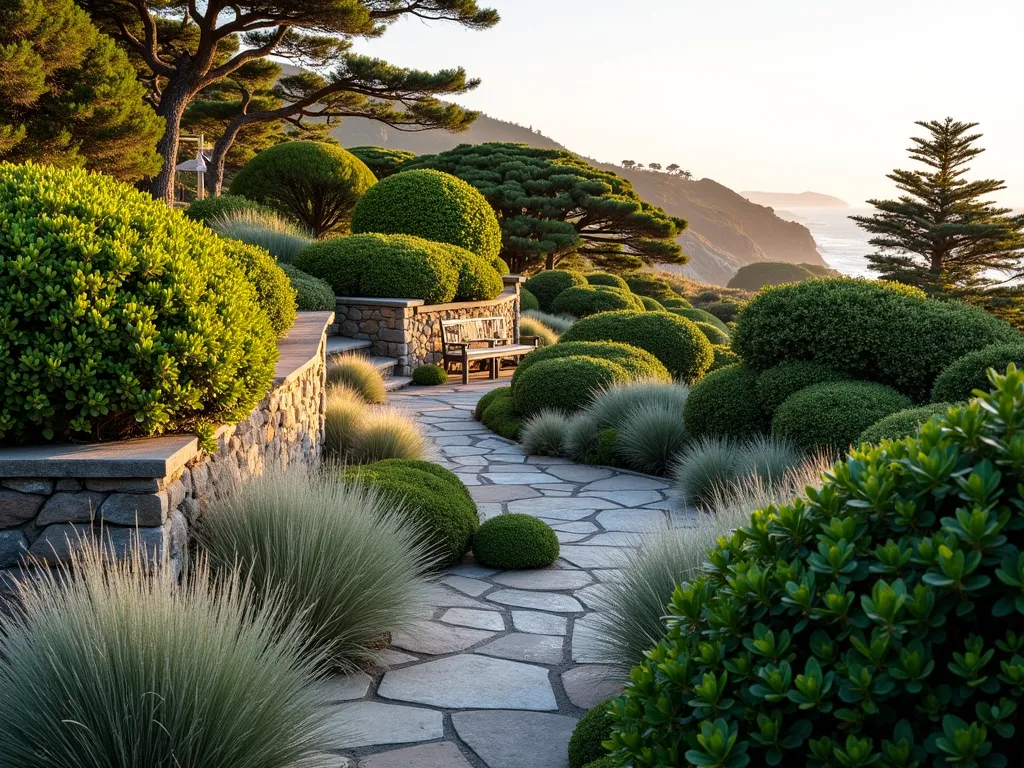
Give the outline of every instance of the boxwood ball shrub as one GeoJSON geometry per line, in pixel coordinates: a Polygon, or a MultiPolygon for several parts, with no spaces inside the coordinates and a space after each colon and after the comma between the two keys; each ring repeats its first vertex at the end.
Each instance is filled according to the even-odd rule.
{"type": "Polygon", "coordinates": [[[712,345],[713,355],[713,362],[709,371],[715,370],[741,362],[739,356],[728,346],[712,345]]]}
{"type": "Polygon", "coordinates": [[[511,387],[505,386],[491,390],[483,395],[477,402],[473,415],[476,420],[481,420],[483,413],[489,405],[499,398],[504,396],[511,397],[511,387]]]}
{"type": "Polygon", "coordinates": [[[520,308],[522,312],[529,311],[539,311],[540,307],[539,302],[536,296],[526,288],[520,288],[520,308]]]}
{"type": "Polygon", "coordinates": [[[779,364],[760,373],[756,385],[756,395],[762,409],[770,416],[790,396],[796,392],[814,384],[847,380],[847,375],[819,363],[802,360],[794,360],[779,364]]]}
{"type": "Polygon", "coordinates": [[[698,321],[694,323],[700,331],[705,335],[713,346],[729,346],[731,340],[729,334],[721,330],[710,323],[703,321],[698,321]]]}
{"type": "Polygon", "coordinates": [[[739,364],[712,371],[691,388],[684,410],[684,420],[689,434],[693,437],[745,438],[768,432],[769,418],[758,403],[755,393],[757,374],[747,366],[739,364]]]}
{"type": "Polygon", "coordinates": [[[429,304],[447,303],[454,299],[459,287],[460,270],[452,257],[452,246],[405,235],[362,234],[335,238],[314,243],[299,253],[294,262],[296,267],[329,283],[338,296],[368,296],[372,297],[420,299],[429,304]]]}
{"type": "Polygon", "coordinates": [[[926,298],[920,290],[895,284],[852,278],[828,278],[763,289],[752,300],[740,316],[732,345],[746,363],[759,372],[792,359],[810,360],[857,378],[872,380],[888,385],[919,402],[927,402],[938,374],[955,360],[972,351],[998,342],[1020,342],[1020,334],[1011,326],[980,309],[953,302],[944,302],[926,298]]]}
{"type": "Polygon", "coordinates": [[[705,322],[717,328],[728,336],[729,328],[724,322],[712,314],[701,309],[691,308],[678,308],[666,307],[672,312],[688,319],[694,322],[705,322]]]}
{"type": "Polygon", "coordinates": [[[0,409],[0,442],[15,443],[31,440],[106,440],[194,429],[201,424],[236,421],[247,416],[271,386],[277,354],[274,329],[259,304],[257,290],[214,233],[125,184],[80,170],[0,163],[0,325],[4,330],[0,361],[5,393],[0,409]]]}
{"type": "Polygon", "coordinates": [[[423,365],[414,369],[412,378],[415,384],[427,386],[439,385],[447,383],[448,377],[446,372],[442,366],[438,365],[423,365]]]}
{"type": "Polygon", "coordinates": [[[970,399],[976,389],[988,390],[988,370],[992,368],[1003,373],[1011,362],[1020,368],[1024,366],[1024,336],[1019,342],[993,345],[969,353],[949,364],[938,376],[931,393],[931,400],[954,402],[970,399]]]}
{"type": "Polygon", "coordinates": [[[625,280],[617,275],[605,272],[594,272],[584,275],[587,283],[594,286],[607,286],[619,289],[626,292],[630,292],[630,289],[625,280]]]}
{"type": "Polygon", "coordinates": [[[255,289],[258,303],[269,321],[276,335],[281,338],[291,327],[296,320],[296,292],[287,276],[274,259],[265,249],[235,240],[222,239],[226,255],[240,267],[255,289]]]}
{"type": "Polygon", "coordinates": [[[559,553],[559,542],[553,529],[546,523],[533,516],[525,514],[504,514],[490,519],[482,524],[473,536],[473,552],[476,562],[485,566],[507,570],[541,568],[547,567],[557,560],[559,553]]]}
{"type": "Polygon", "coordinates": [[[543,360],[534,363],[522,373],[517,372],[513,386],[513,405],[516,412],[524,417],[546,409],[553,409],[568,412],[580,409],[592,400],[596,392],[610,385],[631,380],[630,374],[622,366],[605,359],[576,356],[543,360]]]}
{"type": "Polygon", "coordinates": [[[580,341],[568,342],[560,341],[556,344],[543,347],[529,353],[523,357],[513,374],[512,382],[514,387],[518,379],[534,364],[543,361],[571,357],[592,357],[609,361],[623,368],[629,375],[630,380],[645,380],[665,382],[671,381],[671,376],[663,364],[649,352],[638,347],[614,342],[584,342],[580,341]]]}
{"type": "Polygon", "coordinates": [[[899,440],[914,435],[922,425],[934,416],[942,416],[954,404],[946,402],[939,402],[898,411],[882,418],[863,431],[854,443],[858,444],[863,442],[874,443],[879,443],[884,440],[899,440]]]}
{"type": "Polygon", "coordinates": [[[481,412],[480,421],[493,432],[509,440],[517,440],[523,427],[521,415],[516,409],[512,394],[511,388],[503,387],[495,391],[495,396],[489,400],[481,412]]]}
{"type": "Polygon", "coordinates": [[[804,451],[823,451],[842,452],[857,440],[863,431],[883,417],[912,407],[909,398],[884,385],[871,382],[849,381],[818,384],[805,388],[792,395],[779,406],[772,418],[772,435],[788,439],[804,451]]]}
{"type": "Polygon", "coordinates": [[[707,570],[691,583],[677,588],[667,608],[666,634],[633,675],[624,697],[612,704],[614,753],[624,763],[639,766],[680,765],[892,766],[1019,765],[1024,757],[1015,710],[1021,705],[1024,675],[1022,513],[1018,446],[1024,417],[1024,375],[1015,369],[995,379],[993,392],[977,403],[955,409],[911,439],[853,451],[827,475],[823,487],[791,502],[763,509],[709,553],[707,570]]]}
{"type": "Polygon", "coordinates": [[[431,465],[422,461],[392,459],[348,468],[343,472],[346,482],[357,483],[377,489],[400,503],[411,521],[416,525],[421,537],[432,545],[434,553],[442,565],[457,562],[469,549],[472,537],[479,524],[477,509],[465,486],[455,474],[437,465],[431,465]]]}
{"type": "Polygon", "coordinates": [[[656,300],[649,297],[641,296],[639,298],[644,307],[645,311],[665,311],[665,307],[656,300]]]}
{"type": "Polygon", "coordinates": [[[497,258],[501,248],[501,229],[493,209],[482,194],[468,183],[452,175],[431,169],[402,171],[378,182],[360,198],[352,214],[351,227],[353,233],[368,233],[405,234],[461,247],[487,260],[497,258]]]}
{"type": "Polygon", "coordinates": [[[336,298],[333,290],[327,282],[302,271],[289,264],[279,264],[278,265],[287,277],[296,293],[295,302],[298,311],[334,311],[336,307],[336,298]]]}
{"type": "Polygon", "coordinates": [[[259,202],[295,220],[318,237],[325,233],[344,229],[355,204],[376,182],[376,177],[362,161],[339,146],[310,141],[289,141],[264,149],[235,174],[230,183],[230,192],[259,202]]]}
{"type": "Polygon", "coordinates": [[[493,299],[502,293],[504,286],[500,272],[486,260],[467,250],[454,246],[448,247],[449,255],[458,273],[458,280],[454,301],[483,301],[493,299]]]}
{"type": "Polygon", "coordinates": [[[527,280],[524,285],[527,290],[535,296],[539,303],[539,309],[545,312],[550,312],[553,301],[561,292],[571,287],[584,287],[588,285],[585,276],[580,272],[565,270],[545,270],[534,275],[527,280]]]}
{"type": "Polygon", "coordinates": [[[593,762],[608,756],[607,752],[601,744],[610,738],[614,723],[609,711],[610,699],[606,699],[587,711],[577,723],[568,744],[568,759],[570,768],[584,768],[593,762]]]}
{"type": "Polygon", "coordinates": [[[684,298],[675,296],[662,299],[662,305],[667,309],[693,309],[691,302],[684,298]]]}
{"type": "Polygon", "coordinates": [[[636,310],[633,299],[625,294],[614,289],[604,290],[589,286],[574,287],[562,291],[551,304],[551,311],[561,314],[567,314],[580,318],[599,313],[620,310],[636,310]]]}
{"type": "Polygon", "coordinates": [[[645,296],[656,299],[663,304],[665,299],[679,299],[678,295],[667,281],[654,275],[647,273],[637,272],[626,274],[623,278],[632,292],[640,296],[645,296]]]}
{"type": "Polygon", "coordinates": [[[624,343],[647,350],[663,363],[671,375],[678,379],[689,382],[697,381],[709,368],[714,360],[710,342],[693,323],[685,319],[668,313],[650,312],[619,311],[604,313],[579,320],[561,336],[561,343],[572,341],[607,341],[624,343]]]}
{"type": "Polygon", "coordinates": [[[203,223],[211,222],[218,219],[224,219],[235,213],[252,212],[257,214],[272,213],[272,209],[257,202],[240,195],[226,194],[221,196],[208,197],[201,200],[193,200],[183,212],[190,219],[203,223]]]}

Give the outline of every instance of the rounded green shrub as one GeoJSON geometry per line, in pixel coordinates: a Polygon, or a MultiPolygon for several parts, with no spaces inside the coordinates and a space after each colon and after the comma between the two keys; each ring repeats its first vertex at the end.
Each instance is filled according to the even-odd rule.
{"type": "Polygon", "coordinates": [[[727,335],[729,334],[729,327],[721,320],[705,310],[693,308],[682,308],[676,309],[668,307],[669,311],[686,318],[694,322],[705,322],[715,327],[727,335]]]}
{"type": "Polygon", "coordinates": [[[954,404],[946,402],[939,402],[898,411],[882,418],[863,431],[857,439],[854,444],[866,442],[871,443],[879,443],[884,440],[898,440],[914,435],[922,425],[934,416],[942,416],[954,404]]]}
{"type": "Polygon", "coordinates": [[[577,723],[568,744],[568,759],[570,768],[584,768],[594,761],[607,757],[607,752],[601,744],[610,738],[614,722],[609,712],[610,698],[589,709],[577,723]]]}
{"type": "Polygon", "coordinates": [[[779,364],[760,373],[756,386],[756,397],[763,411],[771,416],[786,399],[798,391],[812,385],[847,380],[848,376],[819,363],[801,360],[794,360],[779,364]]]}
{"type": "Polygon", "coordinates": [[[621,763],[614,757],[610,755],[606,755],[600,759],[587,764],[584,768],[622,768],[621,763]]]}
{"type": "Polygon", "coordinates": [[[454,301],[483,301],[493,299],[502,293],[504,286],[501,275],[488,261],[465,249],[451,246],[449,250],[451,259],[458,272],[458,281],[454,301]]]}
{"type": "Polygon", "coordinates": [[[529,311],[539,311],[540,307],[538,299],[532,292],[525,288],[520,288],[520,308],[522,312],[529,311]]]}
{"type": "Polygon", "coordinates": [[[0,408],[0,443],[52,440],[107,440],[195,429],[199,425],[244,419],[270,388],[278,355],[274,330],[259,303],[256,289],[217,235],[120,181],[78,170],[27,165],[0,164],[0,325],[5,329],[0,358],[5,393],[0,408]]]}
{"type": "Polygon", "coordinates": [[[487,260],[498,257],[501,247],[501,230],[493,209],[482,194],[471,185],[455,176],[432,169],[423,169],[397,173],[377,183],[362,196],[352,214],[351,227],[353,233],[378,233],[411,235],[464,248],[487,260]]]}
{"type": "Polygon", "coordinates": [[[680,297],[670,297],[662,300],[662,305],[667,309],[693,309],[692,304],[687,299],[680,297]]]}
{"type": "Polygon", "coordinates": [[[713,361],[713,354],[710,342],[692,322],[668,313],[623,311],[605,313],[579,320],[561,336],[561,343],[572,341],[610,341],[628,344],[647,350],[662,362],[674,377],[689,382],[696,381],[707,371],[713,361]]]}
{"type": "Polygon", "coordinates": [[[374,175],[362,161],[339,146],[310,141],[287,141],[262,150],[231,179],[230,190],[232,195],[240,195],[263,204],[295,220],[318,237],[325,233],[343,229],[357,201],[377,183],[374,175]]]}
{"type": "Polygon", "coordinates": [[[457,562],[469,549],[472,538],[479,525],[477,509],[465,486],[454,473],[436,465],[428,468],[423,465],[427,462],[398,459],[391,459],[349,468],[344,471],[345,480],[377,488],[403,502],[406,510],[424,538],[435,546],[439,559],[445,564],[457,562]]]}
{"type": "Polygon", "coordinates": [[[613,289],[609,290],[601,290],[589,286],[577,287],[573,286],[563,291],[554,299],[551,305],[551,311],[561,314],[567,314],[579,318],[604,312],[620,310],[634,310],[635,306],[632,300],[624,294],[613,289]]]}
{"type": "Polygon", "coordinates": [[[584,287],[588,285],[583,273],[567,270],[545,270],[534,275],[525,282],[524,287],[537,298],[542,311],[549,312],[556,297],[563,291],[572,287],[584,287]]]}
{"type": "Polygon", "coordinates": [[[991,367],[1000,373],[1004,372],[1011,362],[1020,368],[1024,366],[1024,336],[1019,342],[993,345],[971,352],[955,360],[942,370],[935,382],[931,392],[931,400],[939,402],[953,402],[971,399],[975,390],[987,390],[988,384],[987,372],[991,367]]]}
{"type": "Polygon", "coordinates": [[[944,302],[926,298],[921,291],[896,284],[849,278],[830,278],[762,289],[740,315],[732,346],[747,364],[760,372],[788,360],[809,360],[855,377],[884,383],[920,402],[927,401],[936,377],[948,364],[972,351],[999,342],[1020,342],[1020,335],[1013,327],[981,310],[954,302],[944,302]]]}
{"type": "Polygon", "coordinates": [[[256,213],[266,213],[271,212],[270,208],[240,195],[227,194],[193,201],[183,211],[184,215],[195,221],[206,223],[219,219],[223,219],[233,214],[248,211],[256,213]]]}
{"type": "Polygon", "coordinates": [[[639,298],[644,307],[645,311],[665,311],[665,307],[656,300],[649,297],[640,296],[639,298]]]}
{"type": "Polygon", "coordinates": [[[477,420],[481,420],[483,413],[494,400],[504,397],[511,397],[511,388],[507,386],[492,389],[483,395],[478,401],[475,407],[473,416],[477,420]]]}
{"type": "Polygon", "coordinates": [[[783,262],[756,262],[742,266],[728,282],[727,287],[751,291],[757,291],[766,286],[772,286],[789,283],[795,283],[813,278],[816,276],[802,265],[783,262]]]}
{"type": "Polygon", "coordinates": [[[648,351],[630,345],[612,342],[561,342],[540,348],[528,354],[522,358],[513,375],[513,388],[521,376],[534,364],[543,361],[571,357],[592,357],[609,361],[623,368],[629,375],[630,380],[645,379],[655,381],[667,382],[671,380],[669,372],[661,362],[648,351]]]}
{"type": "Polygon", "coordinates": [[[735,321],[740,311],[746,304],[728,299],[723,299],[706,304],[702,308],[709,313],[717,317],[725,323],[730,323],[735,321]]]}
{"type": "Polygon", "coordinates": [[[447,383],[448,379],[447,373],[443,367],[439,365],[423,365],[414,369],[412,378],[415,384],[425,386],[442,385],[447,383]]]}
{"type": "Polygon", "coordinates": [[[1015,370],[997,380],[984,403],[956,408],[909,440],[856,449],[827,475],[822,490],[758,512],[709,553],[703,574],[677,589],[668,605],[665,635],[634,673],[624,696],[613,705],[613,752],[623,763],[637,766],[678,765],[678,755],[691,765],[880,766],[1020,765],[1024,754],[1015,716],[1024,698],[1024,635],[1020,632],[1024,575],[1020,478],[1014,453],[1024,412],[1024,374],[1015,370]],[[676,727],[664,727],[668,711],[676,727]]]}
{"type": "Polygon", "coordinates": [[[513,387],[513,400],[515,411],[524,416],[534,414],[544,409],[552,409],[570,412],[585,406],[598,390],[612,384],[631,380],[631,376],[625,368],[608,360],[590,357],[565,357],[535,362],[521,373],[517,371],[513,387]]]}
{"type": "Polygon", "coordinates": [[[495,390],[493,399],[489,400],[481,412],[480,421],[493,432],[509,440],[517,440],[523,427],[523,422],[515,407],[511,389],[506,387],[495,390]]]}
{"type": "Polygon", "coordinates": [[[710,323],[702,321],[699,321],[694,323],[697,327],[706,337],[713,346],[728,346],[731,342],[729,335],[710,323]]]}
{"type": "Polygon", "coordinates": [[[256,290],[257,300],[277,336],[281,337],[291,328],[296,318],[296,291],[292,286],[289,278],[269,253],[264,249],[235,240],[223,239],[224,248],[227,256],[239,266],[256,290]]]}
{"type": "Polygon", "coordinates": [[[609,286],[627,292],[631,291],[626,281],[617,275],[605,272],[593,272],[585,275],[586,282],[593,286],[609,286]]]}
{"type": "Polygon", "coordinates": [[[663,304],[666,299],[679,299],[678,295],[667,281],[648,273],[637,272],[624,275],[624,279],[632,292],[640,296],[646,296],[657,300],[663,304]]]}
{"type": "Polygon", "coordinates": [[[745,365],[733,365],[713,371],[692,387],[684,411],[684,420],[688,433],[694,437],[744,438],[768,432],[769,418],[759,405],[755,394],[758,375],[745,365]]]}
{"type": "Polygon", "coordinates": [[[336,298],[334,292],[329,283],[306,273],[289,264],[282,264],[278,265],[287,277],[296,293],[295,303],[298,311],[334,311],[336,307],[336,298]]]}
{"type": "Polygon", "coordinates": [[[296,267],[329,283],[338,296],[421,299],[430,304],[446,303],[453,300],[459,287],[459,271],[453,260],[451,246],[404,235],[363,234],[335,238],[314,243],[300,253],[293,262],[296,267]]]}
{"type": "Polygon", "coordinates": [[[712,348],[714,357],[713,362],[709,371],[717,370],[741,362],[739,357],[729,346],[717,345],[713,345],[712,348]]]}
{"type": "Polygon", "coordinates": [[[476,562],[485,566],[504,570],[542,568],[549,566],[557,560],[559,553],[559,544],[555,531],[546,523],[528,514],[505,514],[489,519],[480,526],[473,538],[473,552],[476,562]]]}
{"type": "Polygon", "coordinates": [[[348,148],[349,152],[363,162],[379,180],[386,178],[400,171],[403,165],[417,156],[411,151],[375,146],[358,146],[348,148]]]}
{"type": "Polygon", "coordinates": [[[864,430],[884,417],[911,407],[911,401],[891,388],[881,384],[859,381],[848,381],[816,384],[796,392],[780,405],[772,418],[772,435],[788,439],[804,451],[842,451],[855,442],[864,430]]]}

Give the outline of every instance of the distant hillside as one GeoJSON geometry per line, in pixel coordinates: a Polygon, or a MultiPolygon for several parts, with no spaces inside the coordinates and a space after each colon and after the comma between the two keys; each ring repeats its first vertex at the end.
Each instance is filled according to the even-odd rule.
{"type": "MultiPolygon", "coordinates": [[[[757,261],[784,261],[798,263],[824,264],[809,231],[801,225],[778,218],[769,208],[751,202],[735,192],[710,179],[691,181],[666,173],[625,169],[591,160],[595,165],[628,178],[645,200],[689,221],[691,228],[678,239],[691,263],[677,270],[690,278],[724,286],[741,265],[757,261]]],[[[409,150],[419,154],[440,152],[464,143],[475,144],[494,141],[522,143],[541,148],[567,149],[555,141],[527,127],[482,116],[464,134],[451,134],[443,131],[403,132],[362,118],[348,118],[331,132],[344,146],[375,145],[409,150]]]]}
{"type": "Polygon", "coordinates": [[[815,192],[785,193],[747,191],[740,194],[756,204],[773,208],[850,208],[849,204],[839,198],[815,192]]]}

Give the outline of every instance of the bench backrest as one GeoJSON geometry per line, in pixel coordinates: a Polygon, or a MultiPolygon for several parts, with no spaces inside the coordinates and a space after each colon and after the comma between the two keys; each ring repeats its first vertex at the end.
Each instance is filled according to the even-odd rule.
{"type": "Polygon", "coordinates": [[[508,341],[507,323],[505,317],[486,317],[484,318],[476,318],[445,320],[441,321],[442,340],[443,344],[467,343],[494,339],[508,341]]]}

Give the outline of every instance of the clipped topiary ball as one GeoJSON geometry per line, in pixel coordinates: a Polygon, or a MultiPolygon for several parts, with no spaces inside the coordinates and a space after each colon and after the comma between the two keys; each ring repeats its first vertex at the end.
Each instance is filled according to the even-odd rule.
{"type": "MultiPolygon", "coordinates": [[[[509,440],[517,440],[523,425],[522,420],[514,405],[511,389],[506,386],[494,391],[493,396],[483,406],[480,417],[481,422],[493,432],[509,440]]],[[[477,407],[484,403],[483,397],[477,407]]]]}
{"type": "Polygon", "coordinates": [[[721,330],[715,326],[707,322],[702,321],[698,321],[694,323],[700,331],[705,335],[713,346],[728,346],[730,342],[729,334],[721,330]]]}
{"type": "Polygon", "coordinates": [[[411,235],[464,248],[487,260],[497,258],[501,248],[501,231],[496,215],[484,196],[468,183],[452,175],[431,169],[400,172],[380,181],[359,200],[352,215],[351,228],[353,233],[378,233],[411,235]]]}
{"type": "Polygon", "coordinates": [[[258,302],[278,337],[283,336],[294,324],[296,317],[296,291],[293,287],[289,278],[270,254],[264,249],[235,240],[221,238],[228,257],[240,267],[256,290],[258,302]]]}
{"type": "Polygon", "coordinates": [[[639,298],[646,311],[666,311],[666,308],[656,300],[649,297],[640,296],[639,298]]]}
{"type": "Polygon", "coordinates": [[[922,425],[934,416],[943,416],[953,403],[940,402],[898,411],[882,418],[863,431],[854,443],[879,443],[884,440],[899,440],[914,435],[922,425]]]}
{"type": "Polygon", "coordinates": [[[617,275],[605,272],[594,272],[585,275],[586,282],[593,286],[608,286],[619,289],[625,292],[630,292],[630,289],[626,281],[617,275]]]}
{"type": "Polygon", "coordinates": [[[427,386],[446,384],[448,379],[447,373],[441,365],[423,365],[414,369],[412,378],[415,384],[427,386]]]}
{"type": "Polygon", "coordinates": [[[333,290],[327,282],[302,271],[289,264],[279,264],[278,265],[291,282],[292,288],[297,292],[295,301],[298,311],[334,311],[336,307],[336,298],[333,290]]]}
{"type": "Polygon", "coordinates": [[[681,297],[672,296],[662,300],[662,305],[667,309],[692,309],[693,307],[690,301],[681,297]]]}
{"type": "Polygon", "coordinates": [[[506,396],[511,398],[511,387],[505,386],[491,390],[483,395],[478,401],[475,407],[473,416],[477,420],[481,420],[484,412],[490,404],[500,397],[506,396]]]}
{"type": "Polygon", "coordinates": [[[621,311],[604,313],[579,320],[561,336],[561,342],[578,341],[613,341],[627,344],[647,350],[660,360],[675,378],[688,382],[696,381],[708,370],[714,360],[710,342],[692,322],[669,313],[621,311]]]}
{"type": "Polygon", "coordinates": [[[526,288],[520,288],[520,310],[524,312],[527,311],[539,311],[540,307],[539,302],[536,296],[526,288]]]}
{"type": "Polygon", "coordinates": [[[654,381],[667,382],[671,381],[671,377],[666,368],[651,354],[645,350],[630,345],[611,342],[560,342],[553,345],[543,347],[528,354],[522,358],[513,375],[512,382],[514,387],[517,380],[534,364],[542,361],[570,357],[589,357],[607,360],[623,368],[629,375],[631,380],[645,379],[654,381]]]}
{"type": "Polygon", "coordinates": [[[767,433],[769,425],[768,415],[761,409],[755,396],[757,374],[744,365],[732,365],[711,372],[692,387],[684,409],[684,423],[689,434],[695,438],[707,437],[722,438],[745,438],[767,433]]]}
{"type": "Polygon", "coordinates": [[[971,399],[975,390],[988,390],[988,371],[991,367],[1002,374],[1011,362],[1019,368],[1024,368],[1024,338],[1020,342],[992,345],[969,353],[954,361],[943,370],[935,381],[931,394],[931,400],[941,402],[955,402],[971,399]]]}
{"type": "Polygon", "coordinates": [[[798,391],[815,384],[847,380],[849,376],[818,363],[800,360],[795,360],[782,363],[762,372],[758,377],[756,387],[756,396],[761,407],[770,417],[786,399],[798,391]]]}
{"type": "Polygon", "coordinates": [[[473,539],[473,551],[476,561],[485,566],[506,570],[519,569],[544,568],[555,562],[559,554],[559,544],[555,532],[549,525],[535,517],[524,514],[505,514],[490,519],[482,524],[473,539]]]}
{"type": "Polygon", "coordinates": [[[638,295],[653,298],[664,304],[666,299],[678,299],[679,295],[667,281],[649,273],[635,272],[624,275],[623,278],[632,292],[638,295]]]}
{"type": "Polygon", "coordinates": [[[583,273],[567,270],[545,270],[531,277],[525,282],[524,287],[532,293],[539,302],[540,310],[547,312],[551,311],[552,303],[561,292],[572,287],[583,287],[588,285],[583,273]]]}
{"type": "Polygon", "coordinates": [[[884,417],[911,407],[911,401],[891,388],[881,384],[859,381],[848,381],[817,384],[803,389],[792,395],[779,406],[772,419],[772,435],[787,439],[806,452],[819,451],[842,452],[856,441],[864,430],[884,417]]]}
{"type": "Polygon", "coordinates": [[[504,286],[501,275],[497,269],[485,259],[467,250],[454,246],[449,246],[449,255],[458,273],[458,282],[454,301],[485,301],[495,298],[503,292],[504,286]]]}
{"type": "Polygon", "coordinates": [[[513,386],[513,400],[515,411],[522,416],[528,416],[545,409],[551,409],[569,412],[585,407],[599,390],[613,384],[632,380],[630,374],[621,366],[608,360],[590,357],[565,357],[534,362],[527,370],[516,374],[513,386]]]}
{"type": "Polygon", "coordinates": [[[601,290],[591,286],[573,286],[561,292],[554,300],[551,305],[551,311],[560,314],[565,314],[580,318],[604,312],[620,310],[636,310],[633,297],[613,289],[601,290]]]}
{"type": "Polygon", "coordinates": [[[224,218],[232,214],[247,211],[251,211],[259,213],[273,213],[270,208],[240,195],[227,194],[192,201],[183,212],[188,218],[198,222],[205,223],[224,218]]]}
{"type": "Polygon", "coordinates": [[[585,768],[595,761],[609,757],[601,743],[610,738],[614,723],[608,709],[612,699],[606,699],[587,711],[577,723],[568,744],[568,760],[570,768],[585,768]]]}
{"type": "Polygon", "coordinates": [[[728,336],[729,332],[728,326],[721,320],[705,310],[693,308],[674,308],[666,305],[670,312],[686,318],[694,322],[702,322],[710,324],[728,336]]]}
{"type": "MultiPolygon", "coordinates": [[[[172,211],[159,201],[107,176],[45,166],[0,164],[0,325],[5,329],[0,354],[5,387],[0,409],[0,442],[110,440],[195,429],[197,425],[237,421],[248,416],[270,387],[278,354],[270,305],[279,299],[278,327],[287,324],[289,285],[277,266],[263,272],[258,292],[244,269],[228,252],[228,244],[207,228],[172,211]]],[[[255,257],[254,275],[267,263],[255,257]]]]}

